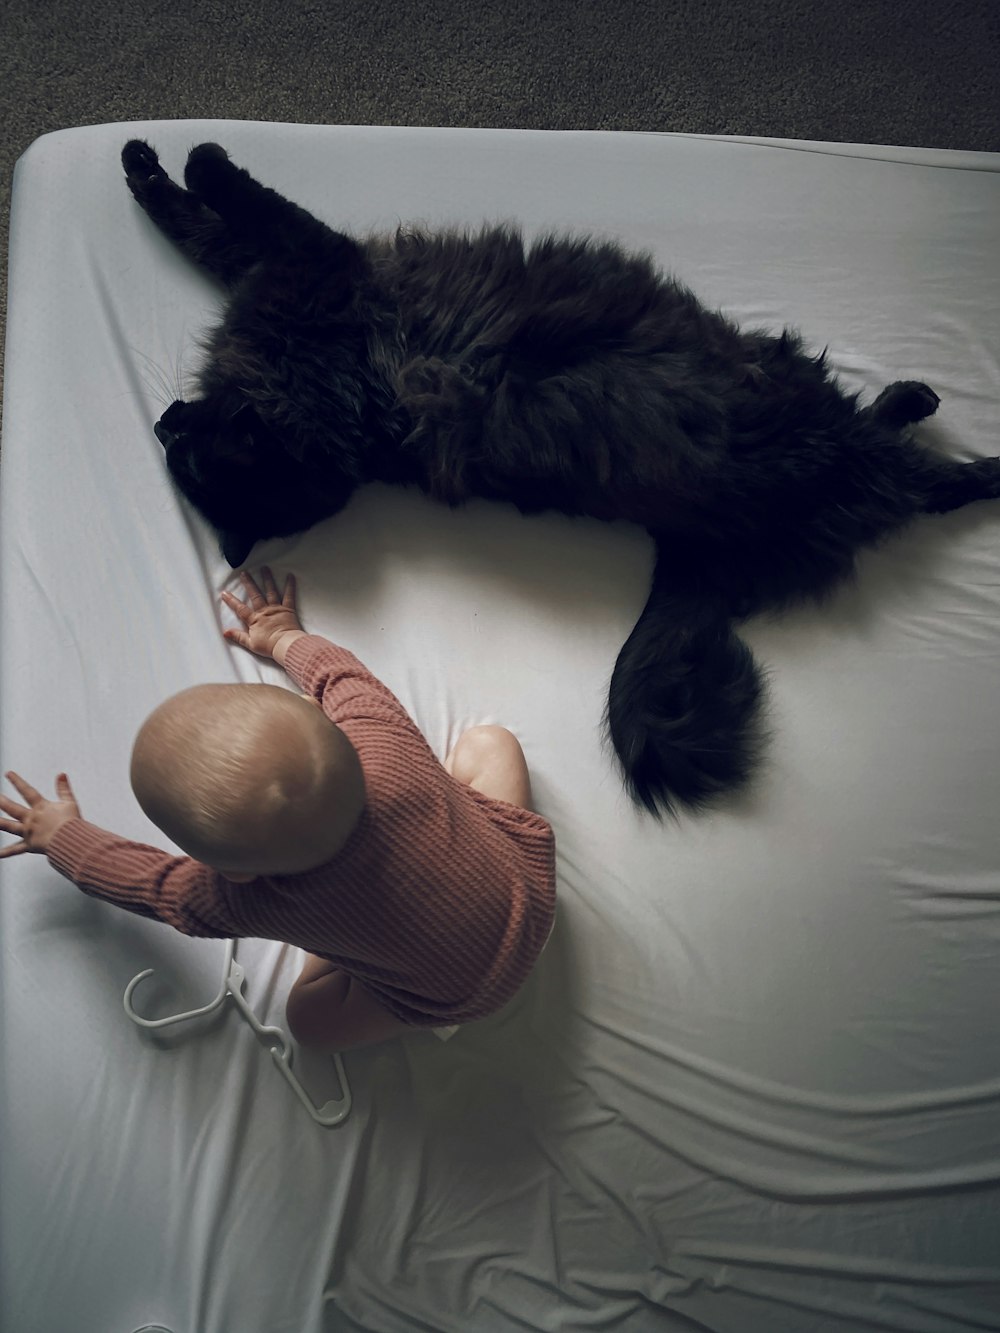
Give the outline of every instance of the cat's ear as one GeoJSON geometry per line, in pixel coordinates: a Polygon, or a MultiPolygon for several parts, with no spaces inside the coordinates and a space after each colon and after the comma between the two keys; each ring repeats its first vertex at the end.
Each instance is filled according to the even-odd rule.
{"type": "Polygon", "coordinates": [[[231,567],[236,568],[244,563],[252,550],[256,539],[243,533],[236,531],[223,529],[218,532],[220,550],[231,567]]]}
{"type": "Polygon", "coordinates": [[[251,435],[247,434],[237,438],[223,438],[215,441],[215,455],[217,459],[249,467],[254,461],[254,442],[251,435]]]}

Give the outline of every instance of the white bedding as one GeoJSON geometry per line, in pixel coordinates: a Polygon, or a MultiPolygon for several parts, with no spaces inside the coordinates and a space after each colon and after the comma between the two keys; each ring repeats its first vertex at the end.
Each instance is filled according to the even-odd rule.
{"type": "MultiPolygon", "coordinates": [[[[0,862],[2,1025],[0,1326],[8,1333],[123,1333],[157,1320],[177,1333],[594,1333],[984,1330],[1000,1322],[1000,506],[983,504],[921,524],[861,562],[858,582],[827,605],[746,630],[770,674],[773,741],[754,789],[700,817],[659,824],[630,808],[599,727],[611,666],[645,599],[652,547],[640,531],[478,504],[454,513],[413,494],[374,488],[308,535],[259,547],[250,560],[298,573],[305,626],[347,644],[401,697],[439,755],[473,722],[501,721],[522,738],[539,806],[558,836],[560,920],[534,976],[508,1010],[441,1043],[425,1032],[345,1057],[354,1110],[337,1129],[314,1125],[236,1010],[158,1034],[138,1030],[123,1013],[122,990],[137,971],[156,968],[136,1001],[150,1015],[206,1003],[216,992],[223,949],[86,899],[37,856],[0,862]]],[[[128,195],[117,155],[127,137],[147,136],[175,175],[195,142],[216,139],[260,178],[344,229],[504,218],[612,235],[643,248],[743,323],[797,324],[853,387],[872,395],[894,378],[927,379],[943,400],[926,436],[964,460],[997,452],[1000,397],[1000,155],[652,135],[335,127],[186,121],[89,127],[48,135],[29,148],[15,173],[0,507],[0,763],[48,789],[65,768],[88,819],[164,846],[128,790],[128,753],[138,723],[166,695],[198,681],[281,678],[221,640],[217,592],[234,580],[206,527],[172,490],[150,425],[174,394],[216,306],[216,291],[167,245],[128,195]]],[[[299,956],[277,942],[240,941],[249,999],[261,1021],[279,1022],[299,956]]],[[[318,1101],[337,1091],[331,1061],[297,1056],[296,1067],[318,1101]]]]}

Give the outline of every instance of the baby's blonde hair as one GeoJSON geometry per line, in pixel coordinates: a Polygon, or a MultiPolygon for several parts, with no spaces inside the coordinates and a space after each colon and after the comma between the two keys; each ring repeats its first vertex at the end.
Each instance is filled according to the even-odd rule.
{"type": "Polygon", "coordinates": [[[170,697],[149,715],[138,734],[132,751],[131,780],[136,797],[145,812],[183,851],[220,871],[243,875],[292,874],[316,867],[336,854],[355,826],[364,804],[364,780],[358,757],[346,736],[309,700],[277,685],[198,685],[170,697]]]}

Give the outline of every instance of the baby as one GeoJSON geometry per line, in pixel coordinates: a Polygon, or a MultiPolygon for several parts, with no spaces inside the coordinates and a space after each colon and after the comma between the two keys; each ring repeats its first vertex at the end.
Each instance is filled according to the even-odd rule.
{"type": "Polygon", "coordinates": [[[175,856],[113,835],[83,820],[65,773],[56,779],[56,800],[48,800],[15,773],[6,774],[27,805],[0,796],[0,829],[22,839],[0,851],[0,857],[38,851],[85,892],[194,936],[274,938],[303,948],[309,956],[286,1001],[287,1025],[300,1044],[336,1052],[390,1037],[415,1026],[438,1027],[480,1019],[501,1008],[522,984],[548,937],[555,912],[554,839],[549,823],[531,809],[530,780],[521,747],[511,732],[493,725],[466,730],[441,765],[397,699],[348,651],[302,630],[292,575],[281,594],[265,566],[261,586],[243,573],[247,601],[222,593],[242,628],[224,631],[227,639],[281,665],[304,693],[269,685],[204,685],[185,690],[162,703],[142,725],[132,751],[131,782],[143,811],[187,856],[175,856]]]}

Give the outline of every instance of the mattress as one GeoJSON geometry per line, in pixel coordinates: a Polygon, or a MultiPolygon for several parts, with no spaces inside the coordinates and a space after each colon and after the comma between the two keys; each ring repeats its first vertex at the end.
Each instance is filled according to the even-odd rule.
{"type": "MultiPolygon", "coordinates": [[[[304,625],[350,647],[402,699],[440,757],[471,723],[501,722],[519,736],[558,849],[558,926],[531,979],[506,1010],[441,1042],[424,1031],[344,1056],[351,1112],[334,1126],[316,1123],[270,1056],[269,1043],[230,1002],[174,1028],[140,1029],[121,1003],[131,977],[154,968],[133,999],[150,1019],[210,1004],[226,949],[88,899],[35,855],[0,861],[2,1025],[0,1326],[12,1333],[120,1333],[157,1322],[178,1333],[595,1333],[983,1330],[1000,1325],[1000,507],[988,503],[922,522],[859,561],[857,581],[822,606],[748,624],[745,635],[768,672],[770,743],[755,784],[702,814],[659,823],[629,804],[600,724],[611,667],[646,598],[653,549],[640,530],[480,503],[450,511],[415,493],[372,486],[312,532],[256,547],[249,564],[298,574],[304,625]]],[[[208,529],[171,487],[151,424],[188,381],[218,294],[155,230],[128,195],[117,155],[128,137],[147,137],[175,175],[193,144],[215,139],[257,176],[345,230],[516,218],[529,234],[552,227],[615,237],[655,258],[743,325],[797,325],[851,388],[872,396],[893,379],[926,379],[943,401],[924,438],[965,461],[995,452],[1000,395],[1000,155],[692,136],[176,121],[93,126],[45,135],[19,160],[14,181],[0,501],[1,762],[47,790],[66,769],[87,819],[167,847],[130,795],[127,760],[138,724],[163,697],[198,681],[281,681],[279,671],[222,641],[218,591],[236,584],[208,529]]],[[[239,940],[247,1003],[260,1024],[283,1024],[283,1000],[302,957],[277,941],[239,940]]],[[[331,1059],[295,1051],[293,1069],[317,1106],[342,1095],[331,1059]]]]}

